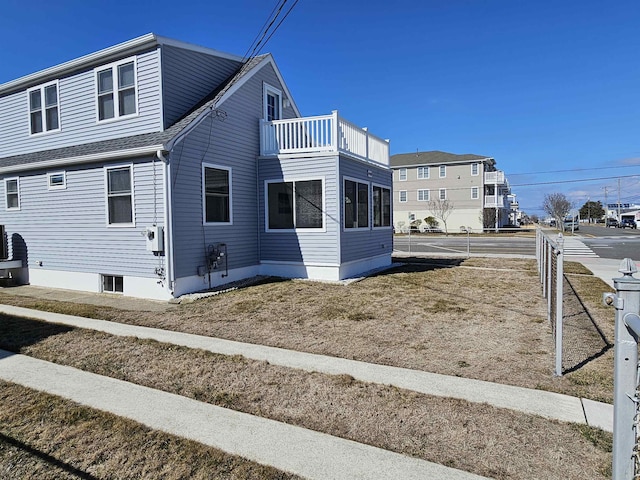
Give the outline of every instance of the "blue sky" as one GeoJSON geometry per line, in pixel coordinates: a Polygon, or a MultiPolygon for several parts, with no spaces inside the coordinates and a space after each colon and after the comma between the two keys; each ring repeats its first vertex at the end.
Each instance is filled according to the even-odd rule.
{"type": "MultiPolygon", "coordinates": [[[[601,1],[589,0],[412,0],[301,0],[265,48],[273,54],[303,115],[325,114],[337,108],[344,117],[391,141],[392,153],[434,150],[492,156],[506,173],[524,211],[539,215],[544,193],[563,192],[580,206],[588,199],[603,200],[606,186],[610,201],[617,201],[619,177],[621,202],[640,202],[640,3],[636,0],[601,1]]],[[[41,1],[3,0],[0,34],[0,84],[7,81],[150,32],[236,54],[245,54],[277,0],[193,1],[41,1]]]]}

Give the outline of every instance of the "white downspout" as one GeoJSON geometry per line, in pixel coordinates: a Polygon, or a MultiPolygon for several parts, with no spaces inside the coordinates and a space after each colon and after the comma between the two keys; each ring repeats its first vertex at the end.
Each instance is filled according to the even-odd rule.
{"type": "Polygon", "coordinates": [[[175,284],[173,249],[172,217],[171,210],[172,200],[171,181],[171,172],[169,160],[164,156],[163,150],[157,150],[156,154],[158,159],[163,162],[164,188],[164,193],[163,197],[164,203],[164,219],[166,235],[166,256],[167,278],[168,282],[167,287],[170,294],[173,295],[175,284]]]}

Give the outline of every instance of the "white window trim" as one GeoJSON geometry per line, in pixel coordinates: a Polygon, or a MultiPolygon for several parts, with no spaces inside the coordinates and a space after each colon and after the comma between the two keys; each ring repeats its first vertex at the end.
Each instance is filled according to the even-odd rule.
{"type": "Polygon", "coordinates": [[[203,162],[201,167],[202,207],[202,217],[203,225],[208,226],[212,226],[233,225],[233,200],[232,177],[232,168],[230,167],[216,164],[206,163],[203,162]],[[228,172],[229,184],[229,222],[206,222],[206,200],[205,177],[205,168],[212,168],[220,170],[225,170],[228,172]]]}
{"type": "Polygon", "coordinates": [[[341,199],[342,203],[341,207],[342,211],[342,230],[345,232],[368,231],[372,229],[373,222],[372,221],[372,186],[371,182],[366,181],[353,177],[343,176],[342,189],[342,197],[341,199]],[[350,181],[361,184],[366,184],[368,187],[368,210],[367,214],[368,218],[368,224],[366,227],[346,228],[344,224],[344,205],[345,183],[346,181],[350,181]]]}
{"type": "Polygon", "coordinates": [[[475,186],[474,186],[472,187],[471,188],[471,199],[473,200],[477,200],[480,198],[479,191],[479,187],[475,186]],[[474,196],[474,190],[476,194],[475,198],[474,196]]]}
{"type": "Polygon", "coordinates": [[[480,170],[480,164],[478,163],[472,163],[470,169],[471,167],[471,176],[479,176],[480,170]],[[474,165],[478,168],[477,169],[476,173],[473,173],[473,169],[474,165]]]}
{"type": "Polygon", "coordinates": [[[430,170],[428,166],[417,167],[417,178],[420,179],[429,179],[430,177],[430,170]],[[422,168],[422,172],[425,172],[426,172],[426,177],[423,173],[422,177],[420,174],[422,168]]]}
{"type": "Polygon", "coordinates": [[[375,230],[386,229],[393,229],[393,200],[392,198],[393,190],[390,186],[381,184],[371,183],[370,185],[370,189],[371,203],[370,207],[371,215],[371,228],[375,230]],[[390,194],[390,226],[374,226],[374,216],[373,191],[374,187],[376,187],[389,190],[390,194]]]}
{"type": "Polygon", "coordinates": [[[267,112],[267,94],[272,93],[270,94],[276,95],[278,99],[279,119],[283,119],[283,113],[282,108],[283,100],[282,91],[275,87],[266,83],[263,83],[263,119],[266,121],[268,117],[267,112]]]}
{"type": "Polygon", "coordinates": [[[95,116],[97,124],[103,124],[125,119],[139,117],[139,87],[137,71],[137,57],[133,56],[113,63],[100,66],[95,68],[93,73],[94,89],[95,116]],[[135,97],[136,113],[125,115],[119,115],[118,86],[118,66],[131,62],[133,62],[135,97]],[[108,119],[100,120],[99,115],[99,111],[98,72],[112,68],[114,104],[114,117],[108,119]]]}
{"type": "Polygon", "coordinates": [[[447,189],[445,188],[441,188],[439,189],[438,198],[440,200],[446,200],[447,198],[447,193],[446,195],[447,189]],[[444,199],[442,194],[444,191],[444,199]]]}
{"type": "Polygon", "coordinates": [[[47,182],[48,190],[62,190],[66,189],[66,172],[64,171],[57,171],[55,172],[51,172],[47,173],[47,182]],[[62,185],[52,185],[51,183],[51,179],[53,176],[57,176],[58,175],[62,175],[63,181],[62,185]]]}
{"type": "Polygon", "coordinates": [[[21,178],[17,177],[4,178],[5,198],[5,209],[8,211],[18,211],[21,209],[20,186],[20,179],[21,178]],[[8,199],[7,183],[12,180],[16,180],[17,192],[18,202],[18,206],[10,208],[9,206],[8,199]]]}
{"type": "Polygon", "coordinates": [[[100,279],[101,280],[100,285],[100,289],[101,293],[107,293],[117,295],[124,295],[124,276],[122,275],[105,274],[101,274],[100,279]],[[104,281],[105,277],[113,277],[114,283],[114,290],[105,290],[104,287],[104,281]],[[120,276],[123,280],[123,291],[121,292],[115,290],[115,278],[120,276]]]}
{"type": "Polygon", "coordinates": [[[425,202],[430,200],[430,190],[428,189],[419,189],[417,192],[417,200],[420,201],[425,202]],[[420,199],[420,192],[427,192],[426,196],[428,197],[425,199],[420,199]]]}
{"type": "Polygon", "coordinates": [[[399,193],[399,202],[402,203],[406,203],[408,200],[407,191],[405,190],[400,190],[399,193]],[[402,200],[402,193],[404,193],[405,200],[402,200]]]}
{"type": "Polygon", "coordinates": [[[399,181],[407,181],[408,176],[407,169],[408,168],[400,168],[399,171],[399,181]],[[404,178],[402,178],[403,176],[404,173],[404,178]]]}
{"type": "Polygon", "coordinates": [[[105,202],[105,220],[107,228],[131,228],[136,226],[135,198],[134,191],[135,191],[134,184],[134,180],[133,163],[127,163],[125,164],[120,164],[104,166],[104,184],[105,192],[104,190],[105,202]],[[108,171],[128,167],[130,174],[131,196],[132,223],[109,223],[109,210],[108,179],[108,171]]]}
{"type": "MultiPolygon", "coordinates": [[[[294,233],[298,234],[311,233],[326,232],[326,227],[327,223],[326,218],[326,189],[325,176],[315,176],[311,177],[296,177],[264,180],[264,220],[265,232],[270,233],[294,233]],[[269,214],[268,191],[268,185],[274,183],[313,181],[314,180],[320,180],[322,187],[322,228],[304,228],[282,229],[269,229],[269,214]]],[[[294,201],[293,219],[295,224],[296,205],[294,201]]]]}
{"type": "Polygon", "coordinates": [[[446,165],[440,165],[439,168],[439,178],[446,178],[446,165]],[[443,172],[443,168],[444,170],[444,175],[443,172]]]}
{"type": "Polygon", "coordinates": [[[29,136],[39,136],[62,131],[61,130],[60,109],[60,95],[59,80],[55,80],[32,88],[27,89],[27,98],[28,130],[29,136]],[[57,106],[58,128],[46,130],[44,127],[46,124],[46,111],[45,88],[51,85],[56,85],[57,106]],[[30,93],[36,90],[40,90],[41,98],[41,107],[43,127],[43,131],[36,133],[31,133],[31,116],[30,93]]]}

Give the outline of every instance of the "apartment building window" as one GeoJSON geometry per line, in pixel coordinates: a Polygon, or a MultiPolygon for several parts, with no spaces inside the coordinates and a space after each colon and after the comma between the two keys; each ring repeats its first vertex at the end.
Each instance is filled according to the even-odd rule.
{"type": "Polygon", "coordinates": [[[418,167],[417,170],[417,178],[420,179],[429,179],[429,167],[418,167]]]}
{"type": "Polygon", "coordinates": [[[7,178],[4,182],[5,186],[6,206],[6,210],[20,210],[19,184],[19,178],[7,178]]]}
{"type": "Polygon", "coordinates": [[[231,223],[231,170],[230,168],[207,164],[203,164],[202,168],[203,186],[203,198],[204,224],[210,224],[231,223]]]}
{"type": "Polygon", "coordinates": [[[56,81],[28,90],[30,125],[30,135],[53,131],[60,130],[59,110],[58,81],[56,81]]]}
{"type": "Polygon", "coordinates": [[[446,195],[446,189],[442,188],[443,189],[439,189],[439,199],[442,200],[446,200],[447,196],[446,195]]]}
{"type": "Polygon", "coordinates": [[[445,178],[446,176],[446,167],[445,165],[441,165],[440,167],[439,165],[439,177],[441,178],[445,178]]]}
{"type": "Polygon", "coordinates": [[[391,226],[391,193],[390,189],[373,185],[373,227],[387,227],[391,226]]]}
{"type": "Polygon", "coordinates": [[[406,181],[407,179],[407,169],[405,168],[400,168],[399,171],[399,181],[406,181]]]}
{"type": "Polygon", "coordinates": [[[264,112],[263,111],[264,118],[268,121],[278,120],[281,119],[282,105],[282,94],[280,90],[268,84],[263,84],[264,112]]]}
{"type": "Polygon", "coordinates": [[[429,201],[429,193],[430,193],[428,189],[421,189],[419,190],[418,191],[418,201],[429,201]]]}
{"type": "Polygon", "coordinates": [[[137,85],[136,64],[135,60],[128,59],[108,66],[95,69],[96,77],[96,86],[98,121],[102,121],[135,115],[137,112],[137,85]]]}
{"type": "Polygon", "coordinates": [[[478,176],[479,174],[479,164],[477,163],[472,163],[471,166],[471,175],[474,176],[478,176]]]}
{"type": "Polygon", "coordinates": [[[369,228],[369,184],[344,179],[344,228],[369,228]]]}
{"type": "Polygon", "coordinates": [[[399,202],[403,203],[406,202],[407,202],[407,191],[399,191],[399,202]]]}
{"type": "Polygon", "coordinates": [[[318,178],[313,180],[281,181],[267,181],[266,186],[267,194],[268,216],[267,220],[268,230],[323,229],[323,180],[318,178]]]}
{"type": "Polygon", "coordinates": [[[479,187],[472,187],[471,190],[471,199],[479,199],[479,187]]]}
{"type": "Polygon", "coordinates": [[[118,167],[106,168],[107,205],[108,223],[110,225],[133,226],[134,222],[133,204],[133,192],[132,165],[118,167]]]}

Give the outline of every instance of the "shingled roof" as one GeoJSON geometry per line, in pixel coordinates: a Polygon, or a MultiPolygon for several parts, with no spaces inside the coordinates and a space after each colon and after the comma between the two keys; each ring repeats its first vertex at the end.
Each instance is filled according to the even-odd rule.
{"type": "Polygon", "coordinates": [[[456,154],[439,151],[429,151],[425,152],[420,152],[391,155],[390,162],[391,167],[400,167],[426,165],[433,165],[459,163],[468,163],[476,161],[485,162],[495,164],[495,160],[490,157],[473,154],[456,154]]]}
{"type": "Polygon", "coordinates": [[[232,87],[270,55],[264,54],[250,59],[239,67],[237,71],[230,76],[181,118],[168,128],[163,131],[137,135],[71,146],[0,158],[0,170],[28,169],[31,164],[37,164],[66,159],[72,164],[74,159],[79,159],[102,154],[112,154],[125,151],[151,149],[163,149],[174,141],[202,116],[206,116],[208,112],[216,108],[219,102],[232,87]]]}

